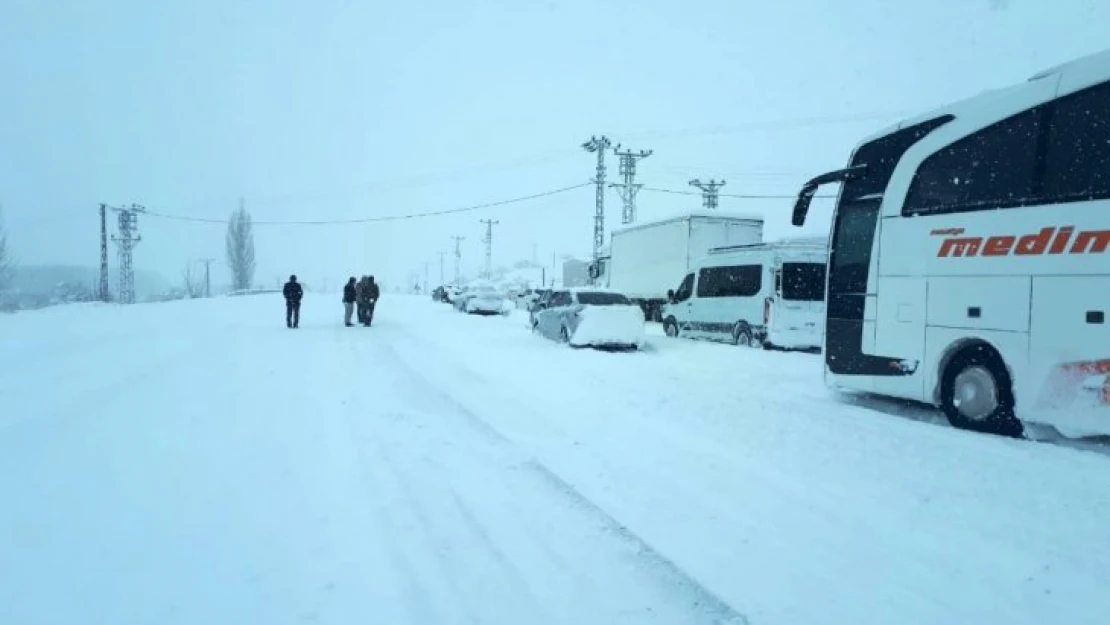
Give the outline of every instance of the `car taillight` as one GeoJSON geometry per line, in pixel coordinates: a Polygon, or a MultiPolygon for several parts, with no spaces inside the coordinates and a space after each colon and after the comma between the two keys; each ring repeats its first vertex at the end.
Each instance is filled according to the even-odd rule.
{"type": "Polygon", "coordinates": [[[770,320],[772,301],[770,298],[766,298],[764,303],[763,312],[763,324],[768,326],[770,320]]]}

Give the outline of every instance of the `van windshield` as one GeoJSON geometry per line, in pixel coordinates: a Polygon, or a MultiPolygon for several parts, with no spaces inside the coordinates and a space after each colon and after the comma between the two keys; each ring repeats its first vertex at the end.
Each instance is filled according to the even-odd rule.
{"type": "Polygon", "coordinates": [[[782,297],[786,300],[811,301],[823,301],[825,293],[826,265],[819,263],[784,263],[782,271],[782,297]]]}

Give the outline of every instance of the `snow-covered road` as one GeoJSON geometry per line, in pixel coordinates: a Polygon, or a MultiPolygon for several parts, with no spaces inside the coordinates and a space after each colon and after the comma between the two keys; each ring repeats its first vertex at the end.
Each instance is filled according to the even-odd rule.
{"type": "Polygon", "coordinates": [[[339,298],[308,295],[299,331],[282,327],[282,304],[271,295],[134,306],[67,306],[0,319],[0,623],[505,623],[689,623],[816,624],[1103,623],[1110,607],[1110,456],[978,435],[891,416],[838,399],[820,385],[820,358],[653,337],[641,354],[573,350],[533,337],[520,317],[467,317],[424,299],[386,295],[373,328],[341,328],[339,298]]]}

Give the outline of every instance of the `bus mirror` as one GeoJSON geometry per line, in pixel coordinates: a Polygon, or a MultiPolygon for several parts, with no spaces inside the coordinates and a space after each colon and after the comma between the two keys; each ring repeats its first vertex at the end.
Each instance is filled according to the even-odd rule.
{"type": "Polygon", "coordinates": [[[816,177],[806,183],[800,192],[794,207],[792,218],[792,225],[797,226],[804,225],[812,199],[820,186],[831,183],[844,182],[855,176],[861,174],[866,168],[865,164],[827,173],[816,177]]]}
{"type": "Polygon", "coordinates": [[[667,291],[667,300],[670,304],[675,302],[675,292],[672,288],[667,291]]]}

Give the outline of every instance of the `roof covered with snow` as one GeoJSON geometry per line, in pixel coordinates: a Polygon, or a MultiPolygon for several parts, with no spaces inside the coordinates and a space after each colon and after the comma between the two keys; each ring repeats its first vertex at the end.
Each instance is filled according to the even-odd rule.
{"type": "Polygon", "coordinates": [[[756,213],[745,213],[721,211],[689,211],[646,221],[641,221],[616,228],[612,231],[617,232],[646,227],[677,221],[691,219],[715,219],[732,221],[759,222],[765,221],[763,215],[756,213]]]}

